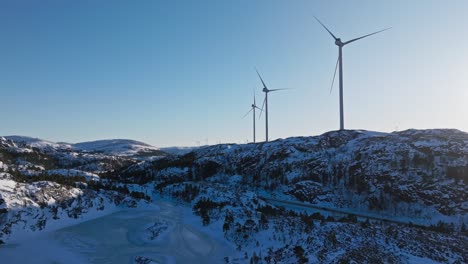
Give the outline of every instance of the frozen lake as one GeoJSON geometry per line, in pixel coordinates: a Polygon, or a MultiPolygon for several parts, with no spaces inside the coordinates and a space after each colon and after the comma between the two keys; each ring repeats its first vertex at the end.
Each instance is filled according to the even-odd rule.
{"type": "Polygon", "coordinates": [[[135,258],[139,256],[151,259],[157,263],[221,263],[224,257],[233,253],[233,248],[220,239],[201,231],[200,220],[192,216],[189,209],[180,207],[168,202],[156,202],[161,210],[146,210],[138,209],[121,211],[102,217],[35,237],[28,241],[0,249],[0,257],[19,263],[94,263],[98,264],[107,263],[134,263],[135,258]],[[153,240],[149,239],[147,228],[155,223],[164,223],[162,232],[153,240]]]}

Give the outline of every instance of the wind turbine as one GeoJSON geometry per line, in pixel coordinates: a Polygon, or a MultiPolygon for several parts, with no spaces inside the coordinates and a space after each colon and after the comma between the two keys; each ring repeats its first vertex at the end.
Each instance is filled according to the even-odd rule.
{"type": "Polygon", "coordinates": [[[266,132],[265,137],[266,135],[266,140],[264,141],[268,142],[268,93],[271,92],[282,90],[287,90],[286,88],[282,89],[268,89],[265,83],[262,78],[257,69],[256,70],[257,74],[261,81],[263,86],[263,90],[262,90],[265,94],[265,98],[261,108],[262,112],[261,111],[260,116],[263,111],[264,106],[265,108],[265,116],[266,128],[266,132]]]}
{"type": "Polygon", "coordinates": [[[251,104],[251,109],[242,117],[244,118],[251,112],[253,112],[253,143],[257,142],[256,141],[256,119],[255,110],[258,109],[262,111],[263,110],[256,105],[255,95],[255,91],[254,94],[253,98],[254,100],[252,106],[251,104]]]}
{"type": "Polygon", "coordinates": [[[341,39],[336,37],[318,18],[314,16],[315,18],[335,40],[335,45],[337,45],[339,49],[339,54],[335,68],[331,89],[333,88],[333,85],[336,74],[336,71],[339,64],[339,92],[340,114],[340,130],[344,130],[344,123],[343,90],[343,68],[342,53],[342,49],[344,46],[353,42],[367,37],[387,30],[391,28],[388,28],[369,34],[360,37],[344,42],[341,41],[341,39]]]}

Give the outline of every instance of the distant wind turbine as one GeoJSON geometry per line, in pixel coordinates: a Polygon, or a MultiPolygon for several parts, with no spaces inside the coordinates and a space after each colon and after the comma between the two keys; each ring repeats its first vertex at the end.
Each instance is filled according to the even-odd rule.
{"type": "Polygon", "coordinates": [[[256,117],[255,110],[258,109],[262,111],[263,110],[256,105],[255,93],[254,91],[253,100],[253,104],[251,105],[251,109],[242,117],[244,118],[251,112],[253,112],[253,143],[256,143],[256,117]]]}
{"type": "Polygon", "coordinates": [[[265,116],[266,128],[266,132],[265,137],[266,135],[266,140],[264,141],[268,142],[268,93],[271,92],[282,90],[288,90],[287,88],[279,89],[268,89],[266,85],[258,71],[259,70],[256,70],[257,74],[261,81],[263,86],[263,90],[262,90],[265,94],[265,98],[263,102],[261,110],[262,110],[261,114],[262,113],[265,106],[265,116]]]}
{"type": "Polygon", "coordinates": [[[339,64],[339,91],[340,113],[340,130],[344,130],[344,116],[343,95],[343,71],[342,50],[343,46],[353,42],[367,37],[387,30],[391,28],[388,28],[369,34],[360,37],[344,42],[342,42],[340,38],[335,37],[335,36],[316,16],[315,18],[335,40],[335,44],[338,46],[339,50],[339,54],[335,68],[334,74],[333,77],[331,89],[332,89],[338,66],[339,64]]]}

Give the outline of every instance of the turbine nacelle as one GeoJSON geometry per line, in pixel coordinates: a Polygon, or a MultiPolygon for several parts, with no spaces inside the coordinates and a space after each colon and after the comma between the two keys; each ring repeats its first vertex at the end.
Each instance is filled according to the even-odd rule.
{"type": "Polygon", "coordinates": [[[391,28],[388,28],[362,36],[345,42],[342,42],[340,38],[338,38],[322,23],[318,18],[314,16],[318,23],[322,25],[322,26],[331,36],[335,41],[335,44],[340,47],[342,47],[350,43],[370,36],[387,30],[391,28]]]}
{"type": "Polygon", "coordinates": [[[335,40],[335,44],[340,47],[344,46],[344,43],[340,40],[342,39],[338,38],[335,40]]]}
{"type": "Polygon", "coordinates": [[[262,91],[266,93],[270,92],[269,91],[265,86],[262,91]]]}

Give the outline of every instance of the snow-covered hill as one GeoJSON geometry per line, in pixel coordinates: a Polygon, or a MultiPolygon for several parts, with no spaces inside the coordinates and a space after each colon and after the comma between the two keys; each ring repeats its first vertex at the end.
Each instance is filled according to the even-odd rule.
{"type": "MultiPolygon", "coordinates": [[[[223,259],[228,263],[398,263],[466,263],[468,259],[468,239],[466,229],[468,222],[468,133],[447,129],[432,129],[383,133],[358,130],[332,131],[319,136],[282,139],[267,143],[247,144],[224,144],[194,149],[188,153],[142,160],[140,154],[160,150],[140,142],[125,140],[109,140],[67,145],[37,140],[22,141],[18,138],[0,138],[0,239],[7,242],[17,233],[38,231],[60,221],[91,214],[100,208],[115,208],[119,206],[136,206],[138,198],[176,201],[181,207],[190,207],[206,230],[236,246],[236,253],[223,259]]],[[[137,258],[150,261],[151,257],[143,254],[137,258]]]]}
{"type": "Polygon", "coordinates": [[[143,194],[131,193],[127,188],[114,185],[112,181],[100,178],[108,171],[114,171],[138,162],[126,157],[107,155],[100,153],[88,153],[76,152],[66,144],[58,144],[38,139],[19,137],[0,137],[0,244],[21,234],[43,230],[51,226],[64,226],[64,223],[73,222],[108,213],[120,206],[134,206],[139,203],[134,198],[146,198],[143,194]]]}
{"type": "Polygon", "coordinates": [[[54,142],[32,137],[22,136],[12,135],[14,136],[5,136],[5,138],[10,140],[14,142],[19,145],[27,146],[44,150],[59,149],[65,150],[66,149],[71,149],[71,144],[65,143],[56,143],[54,142]]]}
{"type": "Polygon", "coordinates": [[[26,147],[38,149],[45,152],[54,152],[68,150],[77,152],[100,153],[117,156],[149,157],[156,156],[166,156],[167,153],[151,145],[138,141],[126,139],[115,139],[101,140],[86,142],[82,142],[73,144],[69,143],[58,143],[37,138],[22,136],[7,136],[3,138],[13,141],[16,145],[26,147]]]}
{"type": "Polygon", "coordinates": [[[128,170],[130,175],[153,175],[157,178],[164,177],[170,171],[183,179],[192,180],[206,180],[216,176],[241,177],[241,184],[263,189],[280,197],[307,202],[316,205],[357,210],[361,212],[377,213],[398,218],[412,219],[421,223],[431,224],[440,220],[453,222],[459,225],[464,221],[468,221],[468,196],[466,185],[468,178],[468,134],[457,130],[410,130],[393,133],[383,133],[350,130],[348,131],[334,131],[315,137],[288,138],[267,143],[237,145],[233,144],[204,147],[182,157],[150,162],[150,166],[146,164],[138,164],[128,170]],[[147,172],[141,174],[139,167],[147,172]]]}
{"type": "Polygon", "coordinates": [[[22,183],[15,181],[15,178],[0,172],[0,242],[4,242],[32,232],[63,226],[75,222],[75,223],[101,215],[104,215],[116,210],[117,205],[134,207],[137,204],[135,200],[116,191],[97,191],[89,189],[78,188],[49,181],[39,181],[28,183],[22,183]]]}
{"type": "Polygon", "coordinates": [[[168,155],[162,151],[155,147],[145,143],[133,140],[125,139],[111,139],[109,140],[100,140],[88,142],[77,143],[72,145],[73,149],[82,151],[91,152],[95,152],[104,153],[109,155],[130,156],[163,156],[168,155]]]}
{"type": "Polygon", "coordinates": [[[465,262],[468,256],[461,248],[468,246],[466,227],[468,223],[468,133],[446,129],[430,130],[412,130],[390,133],[381,133],[366,131],[332,131],[319,136],[282,139],[273,142],[241,145],[225,144],[201,148],[185,155],[135,164],[119,174],[122,180],[141,184],[148,183],[154,184],[157,191],[164,195],[177,198],[189,203],[205,224],[222,225],[226,239],[236,244],[243,253],[233,259],[234,263],[244,255],[251,260],[271,262],[334,263],[338,260],[345,262],[370,263],[380,262],[397,263],[465,262]],[[284,209],[261,197],[274,197],[278,200],[295,202],[284,209]],[[297,207],[297,203],[303,203],[304,207],[297,207]],[[452,245],[451,239],[458,241],[452,245]]]}

